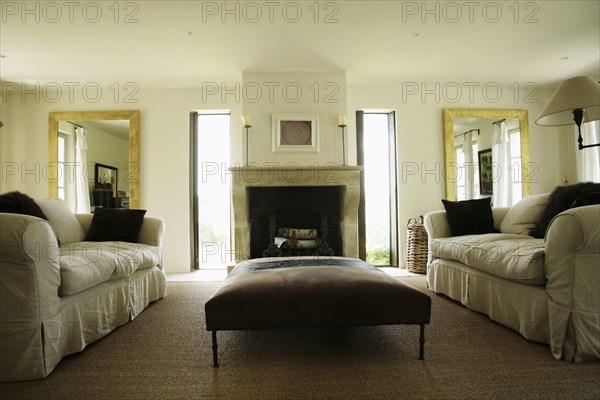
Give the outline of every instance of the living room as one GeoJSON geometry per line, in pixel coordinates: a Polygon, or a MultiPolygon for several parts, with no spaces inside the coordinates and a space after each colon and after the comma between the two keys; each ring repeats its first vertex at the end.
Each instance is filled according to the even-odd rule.
{"type": "MultiPolygon", "coordinates": [[[[427,68],[437,67],[426,79],[411,60],[402,67],[410,70],[399,73],[390,64],[390,58],[360,60],[361,68],[366,71],[370,64],[375,71],[368,76],[349,71],[327,72],[282,72],[271,79],[281,86],[275,88],[272,104],[268,97],[268,86],[257,104],[249,102],[256,94],[243,94],[244,86],[256,81],[253,72],[231,71],[230,76],[223,76],[227,68],[203,66],[211,75],[195,75],[185,67],[193,83],[170,84],[172,88],[157,87],[159,82],[146,77],[141,83],[150,60],[141,59],[141,50],[128,56],[125,48],[143,48],[151,43],[160,43],[160,38],[145,39],[145,44],[134,37],[123,36],[132,41],[124,45],[116,30],[114,40],[107,40],[117,48],[113,58],[128,57],[133,65],[129,73],[119,72],[118,63],[111,67],[99,62],[104,56],[91,53],[102,81],[90,72],[85,79],[75,76],[47,79],[38,83],[39,95],[27,94],[35,90],[35,82],[26,88],[26,93],[13,93],[14,85],[6,85],[2,104],[2,162],[17,162],[18,172],[3,171],[2,191],[20,190],[36,198],[47,196],[42,164],[47,160],[47,114],[54,111],[101,111],[101,110],[140,109],[142,131],[140,140],[140,199],[150,214],[162,217],[175,235],[165,237],[165,268],[167,273],[189,272],[190,240],[187,238],[189,222],[189,114],[193,110],[231,110],[231,163],[243,165],[243,130],[239,116],[266,102],[272,108],[252,117],[257,125],[250,130],[249,152],[254,162],[295,162],[310,165],[314,162],[341,162],[341,138],[337,127],[337,112],[345,112],[348,116],[348,164],[356,165],[355,109],[395,110],[398,130],[399,222],[441,208],[440,199],[445,196],[440,162],[444,161],[441,111],[445,108],[525,109],[530,113],[531,162],[540,166],[531,193],[545,193],[565,181],[576,182],[575,141],[572,127],[540,127],[533,122],[560,81],[573,76],[597,74],[597,53],[589,37],[593,37],[593,23],[586,24],[575,16],[591,20],[590,1],[573,8],[568,3],[547,3],[542,9],[548,20],[516,25],[519,29],[527,29],[513,40],[498,40],[509,31],[515,36],[515,26],[507,8],[507,16],[497,24],[488,23],[481,17],[472,24],[468,21],[435,23],[435,15],[422,24],[420,15],[406,16],[408,21],[390,30],[392,33],[380,47],[396,48],[398,53],[413,54],[416,60],[428,53],[427,68]],[[305,158],[305,154],[277,158],[270,154],[270,112],[312,112],[315,108],[328,110],[322,114],[321,136],[329,148],[324,147],[318,157],[305,158]],[[537,51],[545,55],[533,58],[527,54],[532,51],[524,38],[531,36],[550,44],[545,26],[577,26],[574,32],[585,28],[589,52],[567,48],[537,51]],[[485,40],[507,48],[497,50],[497,54],[510,54],[510,57],[497,56],[492,63],[474,51],[467,62],[456,60],[458,42],[461,49],[477,49],[479,40],[466,33],[476,25],[490,38],[485,40]],[[280,88],[290,82],[300,82],[303,96],[302,103],[286,102],[280,88]],[[323,103],[327,93],[323,87],[329,81],[335,82],[337,104],[323,103]],[[506,60],[524,65],[501,80],[491,72],[511,70],[506,60]],[[322,87],[317,104],[310,86],[315,82],[322,87]],[[442,32],[414,37],[411,34],[436,28],[442,32]],[[58,81],[61,95],[50,94],[58,81]],[[99,83],[106,87],[99,95],[94,88],[99,83]],[[560,58],[577,51],[577,55],[561,61],[560,58]],[[109,89],[115,82],[120,90],[109,89]],[[572,9],[566,14],[559,7],[572,9]],[[465,47],[465,41],[476,41],[465,47]],[[126,86],[129,81],[138,86],[126,86]]],[[[319,51],[332,51],[327,67],[333,69],[338,57],[334,54],[344,45],[337,30],[348,30],[347,25],[366,24],[362,10],[340,4],[345,16],[339,23],[317,25],[313,35],[335,34],[330,40],[331,45],[319,51]]],[[[203,30],[226,31],[256,27],[245,22],[222,24],[220,17],[209,17],[203,24],[201,16],[190,12],[189,22],[184,19],[177,25],[197,27],[198,33],[190,36],[183,30],[175,46],[188,47],[203,41],[203,30]]],[[[19,14],[3,26],[3,76],[10,71],[10,63],[19,62],[9,55],[8,38],[27,39],[20,32],[12,35],[8,29],[29,27],[22,23],[19,14]]],[[[116,25],[117,29],[136,28],[147,24],[168,23],[161,18],[161,12],[174,12],[140,3],[140,24],[116,25]]],[[[286,56],[259,65],[268,66],[268,71],[298,70],[294,50],[279,48],[286,56]]],[[[41,62],[47,64],[52,59],[48,46],[40,46],[27,57],[38,57],[19,67],[24,71],[41,62]]],[[[179,68],[166,54],[156,68],[164,76],[179,68]]],[[[76,50],[89,41],[90,36],[70,37],[61,44],[76,50]]],[[[278,21],[293,41],[300,26],[278,21]]],[[[367,7],[367,11],[376,14],[401,15],[402,9],[398,4],[388,14],[376,7],[367,7]]],[[[92,35],[102,27],[98,25],[82,26],[92,35]]],[[[247,57],[258,61],[246,63],[249,67],[266,57],[248,54],[247,57]]],[[[48,22],[35,24],[34,28],[56,27],[48,22]]],[[[317,70],[318,65],[307,65],[304,70],[317,70]]],[[[313,28],[313,21],[299,21],[313,28]]],[[[568,47],[574,42],[561,37],[568,47]]],[[[173,51],[165,42],[164,51],[173,51]]],[[[202,58],[207,65],[214,61],[202,58]]],[[[394,20],[385,22],[394,26],[394,20]]]]}
{"type": "MultiPolygon", "coordinates": [[[[447,196],[444,176],[445,144],[442,113],[444,109],[497,109],[526,110],[529,118],[529,160],[536,168],[530,187],[530,194],[550,193],[558,184],[578,182],[576,130],[574,126],[540,126],[534,123],[561,81],[582,75],[600,80],[599,30],[600,6],[597,1],[443,2],[338,1],[334,2],[151,2],[94,3],[3,2],[0,50],[2,97],[0,108],[0,159],[2,166],[0,193],[20,191],[36,199],[48,197],[49,112],[139,110],[139,207],[164,221],[163,264],[167,276],[193,271],[190,145],[190,112],[227,111],[230,115],[230,166],[288,164],[305,166],[334,164],[357,166],[357,111],[372,110],[394,111],[396,128],[398,257],[400,267],[405,267],[406,220],[443,208],[441,200],[447,196]],[[272,113],[319,115],[319,153],[273,153],[272,113]],[[252,118],[247,143],[242,118],[244,113],[252,118]],[[347,115],[346,137],[342,137],[338,114],[347,115]]],[[[286,397],[312,397],[306,392],[286,397]]],[[[180,333],[172,333],[178,339],[185,340],[180,333]]],[[[229,171],[218,171],[231,179],[229,171]]]]}

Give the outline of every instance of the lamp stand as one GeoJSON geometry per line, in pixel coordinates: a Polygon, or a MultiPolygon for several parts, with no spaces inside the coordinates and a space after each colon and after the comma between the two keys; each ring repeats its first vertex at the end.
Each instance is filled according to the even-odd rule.
{"type": "Polygon", "coordinates": [[[589,145],[583,145],[583,140],[581,132],[581,127],[583,120],[583,114],[584,110],[582,109],[575,109],[571,112],[573,112],[573,118],[578,128],[578,146],[579,150],[583,150],[585,148],[600,146],[600,143],[589,145]]]}

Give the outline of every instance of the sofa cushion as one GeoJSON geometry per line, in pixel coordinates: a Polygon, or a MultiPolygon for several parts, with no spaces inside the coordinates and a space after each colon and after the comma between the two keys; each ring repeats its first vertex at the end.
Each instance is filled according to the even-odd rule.
{"type": "Polygon", "coordinates": [[[40,207],[46,216],[57,237],[60,244],[69,243],[80,242],[84,240],[85,234],[83,228],[76,218],[74,214],[63,200],[59,198],[49,198],[45,199],[39,199],[35,201],[40,207]]]}
{"type": "Polygon", "coordinates": [[[546,194],[535,195],[524,197],[511,207],[500,225],[500,229],[502,233],[508,233],[525,235],[529,235],[530,231],[534,228],[540,219],[545,208],[550,194],[546,192],[546,194]]]}
{"type": "Polygon", "coordinates": [[[95,208],[93,219],[85,240],[94,242],[105,241],[117,241],[137,243],[146,210],[129,210],[101,208],[95,208]]]}
{"type": "Polygon", "coordinates": [[[59,296],[67,296],[79,292],[94,286],[110,279],[115,269],[115,260],[107,255],[97,243],[91,242],[76,242],[78,243],[63,244],[60,248],[60,266],[61,284],[59,288],[59,296]]]}
{"type": "Polygon", "coordinates": [[[494,222],[490,198],[478,199],[454,202],[442,199],[446,212],[447,219],[453,236],[473,234],[479,234],[499,232],[494,226],[494,222]]]}
{"type": "Polygon", "coordinates": [[[160,264],[162,257],[161,251],[159,247],[139,243],[117,242],[101,242],[100,245],[109,252],[115,260],[115,269],[113,273],[113,277],[123,278],[129,276],[138,270],[149,268],[160,264]]]}
{"type": "Polygon", "coordinates": [[[152,267],[158,265],[161,259],[161,252],[159,247],[142,244],[121,242],[79,242],[60,246],[60,263],[61,285],[59,289],[59,295],[64,296],[70,295],[84,290],[113,278],[114,279],[128,277],[138,270],[152,267]]]}
{"type": "Polygon", "coordinates": [[[521,235],[499,233],[501,234],[468,235],[456,237],[434,239],[431,243],[431,252],[434,257],[459,261],[469,266],[495,275],[513,281],[531,285],[545,285],[546,281],[544,270],[544,240],[521,235]]]}

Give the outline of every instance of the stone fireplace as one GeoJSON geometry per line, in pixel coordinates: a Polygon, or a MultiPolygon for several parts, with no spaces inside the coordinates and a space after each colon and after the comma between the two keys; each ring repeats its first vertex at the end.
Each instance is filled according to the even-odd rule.
{"type": "Polygon", "coordinates": [[[329,219],[328,240],[337,255],[358,258],[358,209],[360,197],[360,175],[362,168],[354,166],[339,166],[332,164],[321,166],[300,166],[296,164],[283,165],[269,164],[264,167],[249,166],[231,168],[232,176],[232,196],[233,200],[235,251],[236,262],[260,256],[268,243],[268,229],[265,216],[290,207],[301,205],[316,215],[327,214],[329,219]]]}

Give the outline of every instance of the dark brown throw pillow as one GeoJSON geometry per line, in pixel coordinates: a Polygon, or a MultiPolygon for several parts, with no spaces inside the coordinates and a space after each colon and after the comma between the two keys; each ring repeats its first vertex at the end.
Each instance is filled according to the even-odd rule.
{"type": "Polygon", "coordinates": [[[447,219],[453,236],[458,236],[470,234],[476,234],[495,233],[499,232],[494,226],[493,214],[491,207],[491,198],[478,199],[454,202],[442,199],[446,212],[447,219]]]}
{"type": "Polygon", "coordinates": [[[34,199],[23,193],[16,191],[0,194],[0,212],[27,215],[33,216],[47,220],[48,219],[34,199]]]}
{"type": "Polygon", "coordinates": [[[94,214],[90,228],[85,239],[87,241],[94,241],[98,242],[107,241],[117,241],[137,243],[146,210],[133,210],[102,208],[96,208],[94,214]]]}
{"type": "Polygon", "coordinates": [[[535,227],[531,230],[530,235],[536,238],[544,238],[547,229],[552,219],[561,212],[574,207],[587,204],[592,201],[594,196],[593,192],[600,192],[600,183],[586,182],[581,182],[574,184],[557,186],[550,195],[545,209],[540,220],[535,227]]]}

